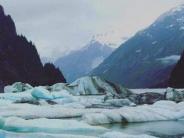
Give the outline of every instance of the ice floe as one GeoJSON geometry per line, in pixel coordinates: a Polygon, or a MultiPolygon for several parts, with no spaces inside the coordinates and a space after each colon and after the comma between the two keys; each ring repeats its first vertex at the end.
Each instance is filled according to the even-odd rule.
{"type": "Polygon", "coordinates": [[[86,138],[85,133],[91,133],[89,137],[94,138],[93,133],[99,133],[95,137],[97,136],[101,138],[131,138],[138,137],[153,138],[152,136],[146,135],[133,135],[116,132],[108,132],[111,131],[103,127],[93,126],[91,125],[98,125],[127,122],[150,122],[155,121],[178,120],[184,120],[184,91],[171,88],[165,89],[143,89],[135,90],[137,89],[130,90],[121,86],[97,77],[83,77],[70,84],[59,83],[52,86],[42,86],[34,87],[21,83],[16,83],[10,86],[5,87],[5,93],[0,93],[0,126],[1,130],[0,135],[13,138],[13,136],[18,137],[50,137],[57,138],[61,137],[70,138],[86,138]],[[16,133],[7,131],[18,131],[16,133]]]}
{"type": "Polygon", "coordinates": [[[7,93],[14,93],[21,92],[32,89],[33,87],[30,85],[26,83],[17,82],[11,85],[5,86],[4,88],[4,92],[7,93]]]}
{"type": "Polygon", "coordinates": [[[93,134],[94,132],[97,133],[101,134],[107,131],[107,129],[103,127],[95,126],[91,126],[85,123],[75,120],[68,119],[64,120],[60,119],[50,119],[42,118],[38,119],[26,120],[21,118],[13,117],[8,117],[10,118],[0,119],[1,127],[1,129],[10,131],[23,132],[43,132],[52,133],[73,134],[82,133],[83,131],[84,135],[86,133],[90,134],[89,133],[93,134]]]}
{"type": "Polygon", "coordinates": [[[95,113],[87,114],[83,115],[83,120],[88,123],[93,125],[106,124],[110,123],[127,122],[143,122],[156,121],[175,120],[179,120],[184,118],[184,107],[183,109],[184,102],[177,103],[170,101],[159,101],[152,105],[145,105],[133,107],[124,107],[117,109],[103,111],[100,113],[95,113]]]}

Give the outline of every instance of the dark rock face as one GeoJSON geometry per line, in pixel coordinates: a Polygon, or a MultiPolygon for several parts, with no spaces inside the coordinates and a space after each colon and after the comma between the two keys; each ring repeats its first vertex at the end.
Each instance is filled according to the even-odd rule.
{"type": "Polygon", "coordinates": [[[173,88],[167,88],[167,89],[165,93],[166,100],[172,100],[170,101],[180,102],[184,101],[184,91],[180,91],[173,88]]]}
{"type": "MultiPolygon", "coordinates": [[[[166,99],[164,98],[166,97],[162,94],[156,93],[141,93],[143,94],[136,95],[133,100],[135,104],[139,104],[137,105],[144,104],[152,104],[158,101],[166,99]]],[[[130,97],[131,101],[132,99],[131,98],[133,97],[130,97]]]]}
{"type": "Polygon", "coordinates": [[[170,77],[169,84],[170,87],[179,88],[184,88],[184,51],[183,54],[182,54],[180,59],[174,68],[172,72],[170,77]]]}
{"type": "Polygon", "coordinates": [[[52,85],[57,83],[60,82],[66,82],[65,78],[64,78],[62,73],[61,72],[59,68],[55,68],[55,66],[54,65],[50,63],[46,63],[44,66],[45,82],[46,80],[45,84],[47,85],[48,84],[52,85]]]}
{"type": "Polygon", "coordinates": [[[0,6],[0,69],[0,83],[1,87],[2,87],[8,84],[11,84],[18,81],[28,83],[34,86],[37,85],[41,85],[45,84],[49,85],[51,84],[49,83],[53,81],[53,75],[56,75],[55,71],[56,72],[60,75],[56,77],[61,77],[60,79],[56,78],[54,82],[58,82],[56,80],[59,82],[65,82],[65,80],[61,73],[59,73],[57,68],[56,70],[54,66],[53,65],[52,70],[51,70],[47,70],[47,64],[45,68],[44,68],[40,60],[40,59],[39,55],[33,43],[28,41],[25,37],[21,35],[21,36],[17,35],[15,25],[11,17],[4,14],[3,8],[4,7],[0,6]],[[45,76],[47,77],[47,81],[45,81],[45,76]],[[47,76],[49,71],[50,72],[49,76],[47,76]],[[52,81],[49,80],[51,77],[52,81]],[[52,74],[52,71],[55,72],[52,74]]]}

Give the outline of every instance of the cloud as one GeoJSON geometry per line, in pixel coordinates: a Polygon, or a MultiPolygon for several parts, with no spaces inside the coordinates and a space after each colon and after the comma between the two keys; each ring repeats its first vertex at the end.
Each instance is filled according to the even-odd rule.
{"type": "Polygon", "coordinates": [[[116,41],[121,41],[121,38],[125,37],[130,36],[139,30],[147,26],[153,22],[159,15],[173,7],[184,2],[184,0],[116,0],[51,0],[33,0],[29,1],[21,0],[1,0],[1,4],[4,6],[6,13],[10,13],[15,21],[19,35],[21,33],[25,35],[36,44],[38,50],[41,56],[55,58],[63,55],[73,50],[78,49],[85,45],[91,39],[93,35],[102,34],[103,40],[105,39],[111,43],[119,43],[116,41]],[[107,39],[103,38],[107,35],[107,39]]]}

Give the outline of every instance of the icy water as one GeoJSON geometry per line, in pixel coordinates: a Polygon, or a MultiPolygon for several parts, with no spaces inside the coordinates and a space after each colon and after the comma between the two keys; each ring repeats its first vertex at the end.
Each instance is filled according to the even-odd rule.
{"type": "MultiPolygon", "coordinates": [[[[109,124],[103,125],[101,126],[107,128],[111,131],[117,131],[130,134],[146,134],[151,135],[162,138],[182,138],[183,135],[184,137],[184,121],[158,121],[160,122],[155,122],[137,123],[130,123],[124,124],[126,123],[109,124]]],[[[78,135],[98,136],[101,134],[97,133],[93,132],[94,133],[88,133],[82,131],[73,133],[72,134],[78,135]]],[[[6,136],[3,131],[0,131],[0,138],[6,138],[6,136]]],[[[11,132],[16,132],[16,130],[11,130],[11,132]]],[[[32,132],[25,132],[28,133],[34,133],[32,132]]],[[[56,132],[58,134],[62,132],[56,132]]],[[[63,131],[62,134],[64,134],[63,131]]],[[[20,136],[19,138],[21,138],[20,136]]]]}
{"type": "Polygon", "coordinates": [[[152,122],[140,123],[136,123],[118,124],[111,124],[105,125],[103,126],[109,129],[119,131],[124,133],[135,134],[147,134],[155,136],[162,138],[182,138],[183,135],[184,137],[184,121],[161,121],[157,122],[152,122]]]}

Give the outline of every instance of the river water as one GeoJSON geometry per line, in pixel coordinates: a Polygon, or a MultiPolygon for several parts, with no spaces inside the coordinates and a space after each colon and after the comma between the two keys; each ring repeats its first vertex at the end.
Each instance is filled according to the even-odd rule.
{"type": "Polygon", "coordinates": [[[119,124],[121,123],[115,124],[108,124],[103,126],[107,128],[109,129],[125,133],[134,134],[147,134],[152,135],[163,138],[182,138],[180,137],[184,136],[184,121],[159,121],[157,122],[151,122],[139,123],[135,123],[119,124]]]}

